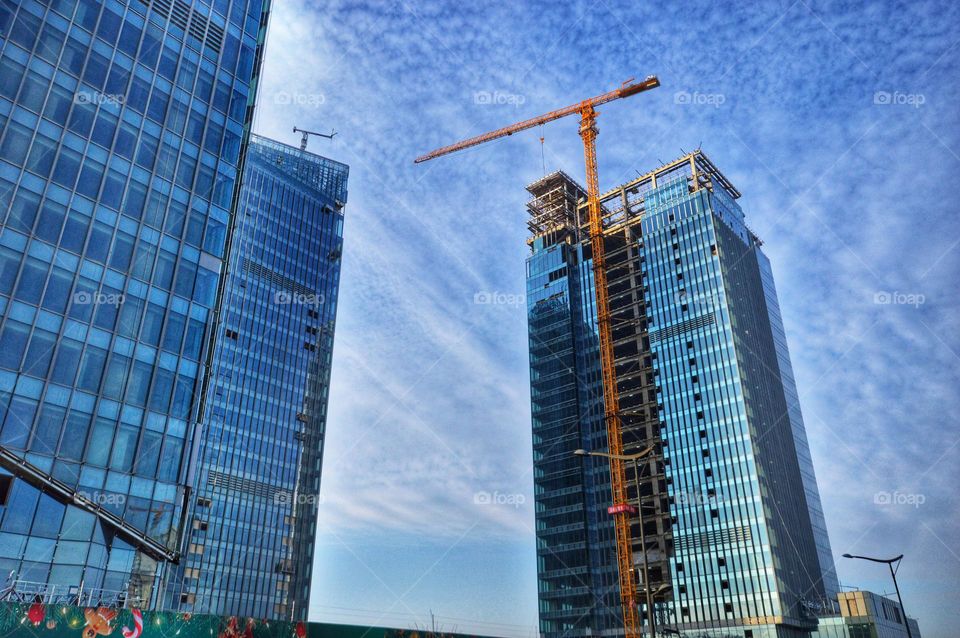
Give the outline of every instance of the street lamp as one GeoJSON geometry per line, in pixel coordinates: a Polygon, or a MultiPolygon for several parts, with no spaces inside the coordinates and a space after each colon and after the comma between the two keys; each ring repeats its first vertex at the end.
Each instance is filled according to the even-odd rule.
{"type": "Polygon", "coordinates": [[[909,619],[906,613],[896,578],[896,571],[894,568],[894,563],[897,563],[897,569],[899,569],[899,563],[903,558],[903,554],[889,559],[881,559],[865,556],[853,555],[846,553],[842,555],[844,558],[865,560],[873,562],[887,564],[891,574],[898,599],[904,618],[904,623],[908,638],[913,638],[909,623],[909,619]]]}
{"type": "Polygon", "coordinates": [[[650,446],[637,453],[628,455],[614,455],[602,452],[594,452],[583,449],[578,449],[573,452],[574,455],[583,457],[592,456],[631,462],[633,466],[637,488],[637,511],[640,525],[640,538],[643,551],[643,558],[642,562],[644,589],[647,609],[649,631],[651,638],[655,638],[655,619],[652,598],[654,592],[650,591],[646,540],[642,512],[643,503],[640,493],[640,480],[639,461],[650,456],[655,450],[655,446],[650,446]]]}

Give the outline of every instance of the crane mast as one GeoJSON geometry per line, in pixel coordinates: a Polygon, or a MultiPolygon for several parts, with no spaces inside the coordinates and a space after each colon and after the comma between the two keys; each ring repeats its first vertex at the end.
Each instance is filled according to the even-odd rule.
{"type": "MultiPolygon", "coordinates": [[[[599,199],[599,186],[596,151],[596,106],[660,86],[657,76],[649,76],[640,83],[625,82],[617,89],[572,105],[434,150],[415,159],[415,163],[419,163],[510,135],[574,114],[580,114],[579,134],[583,142],[587,188],[588,224],[591,245],[600,350],[605,423],[608,442],[612,499],[614,505],[627,504],[628,500],[624,461],[617,457],[623,454],[619,404],[609,305],[603,225],[599,199]]],[[[640,631],[640,619],[637,604],[637,587],[633,575],[630,511],[626,508],[613,508],[618,571],[625,638],[638,638],[640,631]]]]}

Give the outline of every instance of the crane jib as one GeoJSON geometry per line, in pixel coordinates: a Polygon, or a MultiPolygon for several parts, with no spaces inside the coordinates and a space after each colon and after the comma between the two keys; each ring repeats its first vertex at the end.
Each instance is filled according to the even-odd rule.
{"type": "Polygon", "coordinates": [[[619,88],[601,95],[590,98],[582,102],[559,109],[483,134],[469,138],[453,144],[436,149],[415,159],[413,163],[421,163],[445,155],[519,132],[571,115],[580,113],[583,109],[601,105],[614,100],[628,97],[640,92],[654,88],[660,85],[658,78],[654,76],[648,76],[644,81],[633,84],[625,83],[619,88]]]}

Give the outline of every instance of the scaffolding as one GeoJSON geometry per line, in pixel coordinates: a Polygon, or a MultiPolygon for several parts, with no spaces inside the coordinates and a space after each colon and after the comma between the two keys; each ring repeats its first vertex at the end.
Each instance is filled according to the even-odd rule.
{"type": "Polygon", "coordinates": [[[530,216],[526,225],[534,237],[560,228],[568,228],[577,229],[581,226],[579,205],[586,200],[587,194],[569,175],[562,171],[556,171],[527,186],[532,198],[526,205],[530,216]]]}
{"type": "MultiPolygon", "coordinates": [[[[703,189],[714,192],[719,189],[732,199],[738,199],[742,195],[701,150],[697,149],[604,193],[599,197],[605,234],[613,233],[640,222],[647,211],[647,197],[651,191],[680,178],[687,179],[688,193],[703,189]]],[[[529,215],[527,226],[531,234],[528,244],[539,236],[562,229],[572,231],[575,242],[589,237],[587,225],[587,195],[585,190],[564,171],[555,171],[525,187],[532,197],[526,205],[529,215]]],[[[751,235],[759,242],[760,238],[751,231],[751,235]]]]}

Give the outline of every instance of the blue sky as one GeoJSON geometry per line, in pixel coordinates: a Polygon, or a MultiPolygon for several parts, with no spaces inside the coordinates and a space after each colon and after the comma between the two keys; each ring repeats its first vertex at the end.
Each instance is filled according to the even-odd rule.
{"type": "Polygon", "coordinates": [[[842,582],[886,593],[892,589],[882,566],[839,559],[839,553],[907,554],[899,575],[908,612],[919,617],[925,638],[949,638],[960,619],[960,517],[955,486],[960,472],[958,301],[956,290],[960,245],[955,189],[960,168],[960,4],[945,2],[852,4],[801,0],[764,3],[512,2],[388,2],[365,4],[277,0],[271,23],[256,132],[296,144],[292,126],[339,133],[333,141],[312,140],[309,148],[352,166],[311,618],[324,621],[429,626],[431,609],[442,627],[508,636],[535,636],[536,600],[526,330],[524,284],[526,184],[555,169],[582,176],[582,155],[574,118],[545,126],[543,148],[535,131],[415,167],[411,159],[427,150],[607,91],[632,76],[659,75],[663,87],[601,109],[599,142],[600,188],[610,188],[700,145],[744,195],[740,201],[773,263],[825,511],[842,582]],[[498,293],[499,304],[475,304],[478,293],[498,293]]]}

